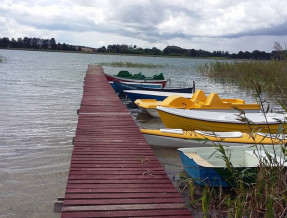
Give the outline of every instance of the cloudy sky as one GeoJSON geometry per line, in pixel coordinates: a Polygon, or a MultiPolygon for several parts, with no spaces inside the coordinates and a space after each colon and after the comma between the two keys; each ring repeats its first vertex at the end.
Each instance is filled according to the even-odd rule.
{"type": "Polygon", "coordinates": [[[55,38],[56,42],[87,46],[96,48],[113,44],[119,44],[136,45],[143,48],[150,48],[155,47],[162,49],[169,45],[174,45],[190,49],[201,49],[209,51],[224,51],[233,52],[257,50],[271,52],[275,41],[279,41],[282,45],[287,44],[287,5],[285,1],[279,0],[2,0],[0,4],[0,37],[18,38],[20,37],[55,38]]]}

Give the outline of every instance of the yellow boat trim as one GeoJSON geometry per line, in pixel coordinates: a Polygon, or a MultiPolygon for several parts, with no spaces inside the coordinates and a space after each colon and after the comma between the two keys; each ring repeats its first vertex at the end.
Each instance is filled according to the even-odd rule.
{"type": "Polygon", "coordinates": [[[240,137],[220,137],[213,135],[204,134],[204,132],[198,131],[179,131],[180,129],[175,130],[177,131],[164,131],[152,129],[141,129],[141,132],[144,134],[156,135],[161,136],[177,138],[181,139],[194,140],[206,140],[217,142],[223,142],[238,143],[254,145],[255,144],[283,144],[287,143],[287,139],[283,140],[283,139],[279,137],[277,139],[275,135],[272,139],[264,134],[258,133],[259,134],[253,133],[254,134],[246,133],[242,132],[240,137]]]}

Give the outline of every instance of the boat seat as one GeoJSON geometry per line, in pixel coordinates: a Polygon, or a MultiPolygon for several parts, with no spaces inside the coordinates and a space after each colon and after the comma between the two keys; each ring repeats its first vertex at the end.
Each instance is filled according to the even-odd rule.
{"type": "Polygon", "coordinates": [[[205,160],[196,153],[192,152],[190,153],[185,153],[185,155],[189,157],[190,158],[191,158],[199,165],[205,167],[214,167],[211,163],[205,160]]]}
{"type": "Polygon", "coordinates": [[[160,129],[160,132],[166,133],[181,134],[182,135],[184,133],[182,129],[160,129]]]}
{"type": "Polygon", "coordinates": [[[228,108],[226,109],[232,108],[232,104],[228,102],[223,102],[220,98],[217,93],[210,93],[210,94],[204,102],[202,102],[202,106],[200,107],[205,108],[205,107],[209,108],[218,109],[224,108],[228,108]]]}
{"type": "Polygon", "coordinates": [[[163,100],[160,105],[166,107],[178,108],[187,109],[191,108],[195,103],[192,101],[184,97],[177,95],[172,95],[163,100]]]}
{"type": "MultiPolygon", "coordinates": [[[[267,155],[265,151],[263,150],[257,151],[259,150],[248,150],[244,152],[250,156],[248,157],[252,156],[257,159],[256,160],[257,164],[259,163],[259,157],[266,158],[267,158],[267,155]]],[[[283,164],[285,165],[283,166],[287,166],[287,162],[284,163],[284,159],[276,155],[276,159],[278,163],[283,164]]],[[[273,153],[269,152],[267,153],[273,158],[275,158],[275,155],[273,153]]]]}
{"type": "Polygon", "coordinates": [[[203,135],[215,137],[226,138],[241,138],[243,136],[242,132],[237,131],[229,132],[215,132],[203,131],[195,130],[196,133],[203,135]]]}
{"type": "Polygon", "coordinates": [[[192,97],[189,99],[195,103],[200,102],[204,102],[207,98],[203,90],[197,89],[199,90],[196,90],[192,97]]]}

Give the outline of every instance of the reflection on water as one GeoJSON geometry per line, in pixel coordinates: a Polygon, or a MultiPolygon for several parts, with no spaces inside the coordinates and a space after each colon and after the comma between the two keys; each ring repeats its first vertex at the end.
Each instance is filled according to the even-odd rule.
{"type": "MultiPolygon", "coordinates": [[[[206,93],[217,92],[223,98],[242,98],[250,102],[255,102],[252,96],[240,91],[235,87],[227,88],[197,74],[194,70],[195,64],[207,62],[211,60],[198,60],[179,58],[143,57],[123,56],[64,53],[21,51],[0,50],[0,55],[5,56],[7,60],[0,64],[0,154],[0,217],[59,217],[59,214],[53,214],[53,202],[59,197],[63,197],[65,190],[72,149],[72,139],[74,135],[77,123],[77,117],[76,112],[79,107],[82,95],[83,81],[88,64],[120,61],[153,64],[159,64],[166,67],[154,70],[146,69],[128,69],[133,73],[141,72],[149,76],[159,71],[172,81],[172,86],[178,86],[183,83],[192,84],[192,81],[196,81],[196,87],[203,89],[206,93]]],[[[171,179],[176,178],[182,170],[177,150],[158,147],[153,147],[154,151],[164,166],[171,179]]],[[[139,126],[145,128],[163,128],[159,118],[151,118],[148,114],[138,113],[138,108],[130,108],[131,112],[139,126]]],[[[105,73],[116,74],[122,68],[104,67],[105,73]]]]}

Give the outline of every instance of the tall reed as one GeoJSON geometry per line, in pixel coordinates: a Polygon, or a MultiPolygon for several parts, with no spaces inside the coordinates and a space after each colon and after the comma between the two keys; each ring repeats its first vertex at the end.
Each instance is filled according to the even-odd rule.
{"type": "Polygon", "coordinates": [[[287,96],[287,61],[278,61],[274,60],[272,61],[235,61],[233,62],[219,61],[208,63],[201,64],[196,66],[196,70],[202,74],[221,82],[226,83],[234,83],[240,87],[249,89],[252,88],[251,81],[258,83],[265,91],[272,95],[277,94],[280,96],[287,96]]]}

